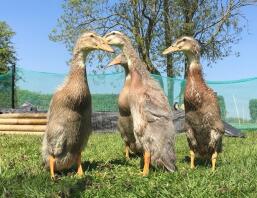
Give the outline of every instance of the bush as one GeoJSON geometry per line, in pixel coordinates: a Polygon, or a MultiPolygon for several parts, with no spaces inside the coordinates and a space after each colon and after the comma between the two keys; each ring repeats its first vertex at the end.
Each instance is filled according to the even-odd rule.
{"type": "Polygon", "coordinates": [[[17,90],[18,100],[18,107],[19,107],[26,102],[28,102],[32,104],[38,108],[38,110],[48,110],[48,108],[50,101],[52,97],[52,95],[50,94],[43,94],[26,90],[17,90]]]}
{"type": "Polygon", "coordinates": [[[12,93],[12,82],[11,75],[9,74],[0,74],[0,108],[10,108],[12,104],[11,105],[12,93]]]}
{"type": "MultiPolygon", "coordinates": [[[[48,110],[49,104],[52,97],[52,95],[50,94],[43,94],[26,90],[18,90],[18,106],[21,106],[23,103],[28,102],[32,104],[38,108],[40,110],[48,110]]],[[[117,100],[118,95],[114,94],[92,94],[92,107],[94,112],[101,111],[116,112],[118,111],[117,100]]],[[[1,99],[1,94],[0,97],[1,99]]]]}
{"type": "Polygon", "coordinates": [[[113,112],[118,112],[118,95],[116,94],[92,94],[92,103],[93,111],[96,112],[100,111],[113,112]]]}
{"type": "Polygon", "coordinates": [[[218,96],[218,101],[220,108],[222,120],[223,119],[227,118],[226,117],[226,107],[225,103],[224,98],[223,96],[218,96]]]}
{"type": "Polygon", "coordinates": [[[249,102],[249,107],[251,119],[254,121],[257,121],[257,99],[251,99],[249,102]]]}

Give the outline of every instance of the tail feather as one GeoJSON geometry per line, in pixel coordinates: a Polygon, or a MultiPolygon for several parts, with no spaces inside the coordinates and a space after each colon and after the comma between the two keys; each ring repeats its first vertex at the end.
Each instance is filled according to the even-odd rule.
{"type": "Polygon", "coordinates": [[[176,169],[175,160],[173,156],[169,155],[170,156],[166,156],[160,160],[162,161],[164,167],[170,172],[174,172],[176,169]]]}
{"type": "MultiPolygon", "coordinates": [[[[54,156],[55,160],[55,171],[59,171],[64,169],[68,169],[77,161],[75,161],[77,156],[69,152],[65,153],[60,154],[62,155],[54,156]]],[[[46,136],[44,136],[42,150],[42,154],[43,164],[46,169],[49,169],[49,157],[51,154],[48,149],[47,143],[46,136]]]]}
{"type": "Polygon", "coordinates": [[[158,158],[154,160],[153,159],[152,165],[156,166],[160,168],[166,169],[167,171],[172,172],[176,171],[177,167],[176,169],[176,158],[175,153],[171,150],[167,151],[169,152],[162,152],[159,158],[158,158]]]}
{"type": "MultiPolygon", "coordinates": [[[[75,163],[76,156],[72,155],[74,154],[68,153],[63,157],[55,157],[55,165],[54,167],[55,171],[60,171],[62,170],[71,168],[75,163]]],[[[49,155],[43,159],[43,163],[45,168],[48,170],[49,170],[49,159],[48,161],[49,156],[49,155]]]]}

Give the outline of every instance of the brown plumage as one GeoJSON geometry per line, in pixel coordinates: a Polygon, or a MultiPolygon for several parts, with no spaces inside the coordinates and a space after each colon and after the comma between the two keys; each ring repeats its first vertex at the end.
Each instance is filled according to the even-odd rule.
{"type": "Polygon", "coordinates": [[[109,44],[118,46],[118,47],[122,48],[123,53],[126,57],[128,64],[129,72],[131,76],[131,84],[129,89],[128,98],[130,110],[133,120],[133,128],[135,136],[143,146],[144,152],[144,166],[143,175],[147,175],[149,171],[149,164],[160,167],[172,172],[175,170],[175,150],[174,146],[175,142],[175,132],[172,120],[172,113],[169,105],[168,100],[160,86],[155,80],[151,78],[149,73],[146,68],[146,65],[140,60],[129,39],[121,33],[116,31],[107,34],[105,37],[109,44]]]}
{"type": "Polygon", "coordinates": [[[69,168],[74,164],[78,164],[78,174],[82,176],[83,172],[81,165],[81,153],[87,142],[92,129],[91,124],[91,97],[86,76],[86,71],[84,63],[87,55],[90,51],[98,49],[113,52],[112,48],[105,42],[105,40],[94,33],[88,32],[81,35],[74,48],[72,61],[71,62],[71,68],[68,76],[65,82],[54,94],[51,101],[48,113],[48,121],[43,142],[42,151],[43,162],[44,162],[46,168],[50,168],[52,179],[54,176],[54,171],[58,171],[69,168]]]}
{"type": "Polygon", "coordinates": [[[112,60],[109,64],[109,66],[116,65],[120,65],[124,68],[125,72],[125,80],[124,85],[119,95],[118,101],[119,115],[118,120],[117,127],[125,144],[125,155],[128,160],[129,158],[129,154],[131,153],[139,155],[143,154],[143,150],[142,146],[135,136],[133,130],[133,121],[130,110],[128,98],[129,89],[131,82],[131,77],[128,68],[128,64],[126,58],[123,54],[120,54],[112,60]]]}
{"type": "Polygon", "coordinates": [[[200,47],[197,41],[190,37],[183,37],[174,42],[174,44],[168,48],[162,53],[166,54],[170,52],[175,52],[180,51],[184,52],[187,57],[188,61],[188,73],[187,78],[184,98],[185,110],[185,117],[187,128],[187,137],[190,149],[191,163],[191,168],[195,168],[194,163],[195,155],[201,158],[210,159],[212,160],[212,168],[214,171],[217,157],[217,153],[221,152],[222,140],[222,136],[224,133],[224,128],[223,123],[221,119],[220,110],[216,95],[213,90],[208,87],[205,82],[203,78],[201,66],[200,61],[200,47]]]}

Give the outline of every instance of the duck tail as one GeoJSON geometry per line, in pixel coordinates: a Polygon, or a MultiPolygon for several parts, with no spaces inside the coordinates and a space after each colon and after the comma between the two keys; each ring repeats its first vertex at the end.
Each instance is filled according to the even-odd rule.
{"type": "Polygon", "coordinates": [[[162,165],[167,171],[172,172],[176,171],[177,167],[176,169],[176,160],[175,153],[174,153],[170,151],[165,153],[161,156],[160,161],[162,164],[162,165]]]}
{"type": "Polygon", "coordinates": [[[155,154],[156,158],[153,156],[152,163],[153,166],[161,168],[166,170],[170,172],[173,172],[177,170],[176,163],[176,156],[174,151],[173,153],[173,149],[169,149],[169,150],[164,148],[164,149],[160,154],[158,158],[155,154]]]}
{"type": "MultiPolygon", "coordinates": [[[[61,170],[70,168],[74,163],[76,158],[73,153],[68,152],[67,153],[54,156],[55,160],[55,168],[53,168],[57,171],[59,171],[61,170]]],[[[44,136],[42,150],[42,164],[48,171],[49,169],[49,156],[52,155],[49,151],[48,149],[46,136],[44,136]]]]}

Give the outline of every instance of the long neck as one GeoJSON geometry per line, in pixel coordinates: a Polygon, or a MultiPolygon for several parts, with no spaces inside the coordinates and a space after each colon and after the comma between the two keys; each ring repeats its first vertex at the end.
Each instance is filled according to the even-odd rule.
{"type": "Polygon", "coordinates": [[[138,54],[137,53],[133,47],[130,41],[126,41],[125,45],[123,47],[123,52],[126,57],[126,60],[127,58],[129,68],[135,67],[135,65],[139,60],[138,54]]]}
{"type": "Polygon", "coordinates": [[[81,51],[82,52],[74,53],[73,58],[71,62],[71,67],[69,75],[69,80],[75,81],[79,83],[82,83],[87,85],[86,71],[85,66],[85,61],[87,54],[81,51]]]}
{"type": "Polygon", "coordinates": [[[135,68],[137,68],[138,72],[142,75],[146,77],[149,75],[147,71],[147,69],[145,65],[140,59],[136,51],[133,47],[130,41],[126,41],[123,47],[123,52],[126,57],[126,58],[128,62],[128,67],[129,71],[130,71],[135,68]]]}
{"type": "Polygon", "coordinates": [[[204,82],[202,72],[202,68],[200,62],[199,57],[195,56],[197,55],[191,54],[187,54],[188,64],[189,68],[188,66],[188,79],[191,79],[197,82],[204,82]]]}

